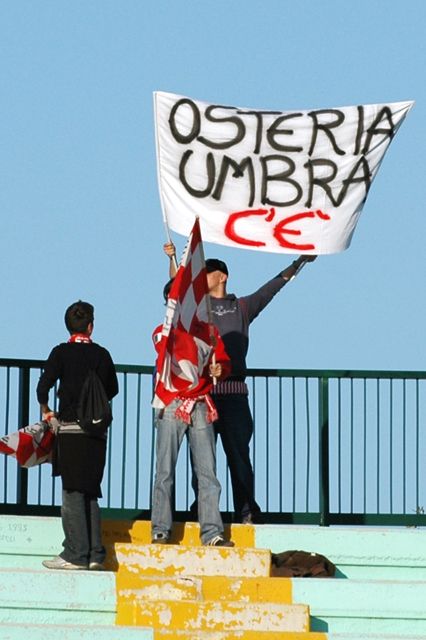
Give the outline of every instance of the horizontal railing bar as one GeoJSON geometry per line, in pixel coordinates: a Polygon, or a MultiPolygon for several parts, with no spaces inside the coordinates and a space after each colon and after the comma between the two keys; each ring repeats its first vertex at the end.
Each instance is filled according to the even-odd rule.
{"type": "MultiPolygon", "coordinates": [[[[316,378],[320,377],[329,378],[353,378],[362,379],[366,378],[377,379],[426,379],[426,371],[371,370],[307,369],[281,369],[249,368],[246,372],[247,376],[280,377],[311,378],[316,378]]],[[[24,368],[41,368],[45,365],[45,360],[22,359],[0,358],[0,366],[24,368]]],[[[151,365],[115,364],[116,370],[121,373],[135,373],[152,374],[155,368],[151,365]]]]}
{"type": "MultiPolygon", "coordinates": [[[[426,379],[426,371],[371,370],[307,369],[281,369],[249,368],[246,372],[247,376],[306,378],[329,378],[336,379],[340,378],[371,379],[426,379]]],[[[29,368],[41,368],[45,365],[45,360],[20,359],[0,358],[0,366],[8,367],[29,368]]],[[[152,374],[154,370],[153,365],[120,364],[116,364],[115,367],[118,373],[133,373],[152,374]]]]}
{"type": "Polygon", "coordinates": [[[5,367],[31,368],[39,368],[43,367],[46,361],[44,360],[22,359],[0,358],[0,366],[5,367]]]}
{"type": "Polygon", "coordinates": [[[251,368],[246,371],[247,376],[272,377],[307,378],[322,378],[337,379],[341,378],[368,379],[426,379],[426,371],[413,371],[359,370],[332,370],[310,369],[267,369],[251,368]]]}

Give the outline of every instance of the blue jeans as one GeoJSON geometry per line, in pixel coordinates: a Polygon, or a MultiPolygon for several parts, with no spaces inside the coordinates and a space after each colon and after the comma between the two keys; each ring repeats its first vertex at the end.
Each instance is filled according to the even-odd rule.
{"type": "Polygon", "coordinates": [[[105,549],[102,544],[100,508],[96,497],[77,491],[62,490],[62,505],[61,509],[62,523],[65,536],[63,543],[64,549],[59,555],[65,560],[74,564],[87,565],[91,562],[102,563],[105,559],[105,549]]]}
{"type": "Polygon", "coordinates": [[[161,533],[169,537],[172,527],[173,520],[172,507],[172,497],[177,459],[182,440],[187,432],[193,461],[194,471],[197,477],[199,490],[198,515],[200,526],[201,541],[204,545],[217,535],[223,535],[223,524],[219,509],[219,503],[221,487],[216,475],[216,445],[213,425],[208,423],[206,417],[206,406],[204,402],[197,402],[191,414],[192,421],[191,426],[176,418],[174,414],[181,401],[176,399],[166,407],[162,412],[156,411],[155,423],[157,428],[156,449],[156,472],[153,493],[153,501],[151,518],[153,535],[161,533]]]}

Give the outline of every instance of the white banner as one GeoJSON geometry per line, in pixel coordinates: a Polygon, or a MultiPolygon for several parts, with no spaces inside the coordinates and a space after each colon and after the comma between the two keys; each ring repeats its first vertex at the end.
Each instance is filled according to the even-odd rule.
{"type": "Polygon", "coordinates": [[[299,111],[254,110],[206,103],[170,93],[156,92],[154,96],[159,186],[164,216],[170,229],[188,237],[194,222],[195,216],[199,216],[203,240],[214,243],[269,252],[320,254],[340,252],[348,247],[371,184],[386,150],[414,102],[402,102],[299,111]]]}

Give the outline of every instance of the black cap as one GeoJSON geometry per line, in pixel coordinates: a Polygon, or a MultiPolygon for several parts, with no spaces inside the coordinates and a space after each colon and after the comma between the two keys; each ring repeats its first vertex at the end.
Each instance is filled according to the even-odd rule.
{"type": "Polygon", "coordinates": [[[214,258],[212,259],[207,259],[205,263],[206,265],[206,269],[207,273],[210,273],[215,271],[219,271],[223,273],[224,274],[229,275],[227,266],[225,262],[219,259],[214,258]]]}

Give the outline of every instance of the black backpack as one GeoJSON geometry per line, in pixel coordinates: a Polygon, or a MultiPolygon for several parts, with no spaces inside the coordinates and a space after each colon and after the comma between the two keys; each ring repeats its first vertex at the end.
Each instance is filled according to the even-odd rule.
{"type": "Polygon", "coordinates": [[[112,414],[111,407],[102,382],[97,373],[91,369],[89,371],[82,387],[77,407],[77,420],[81,428],[87,433],[91,435],[103,435],[112,422],[112,414]]]}

